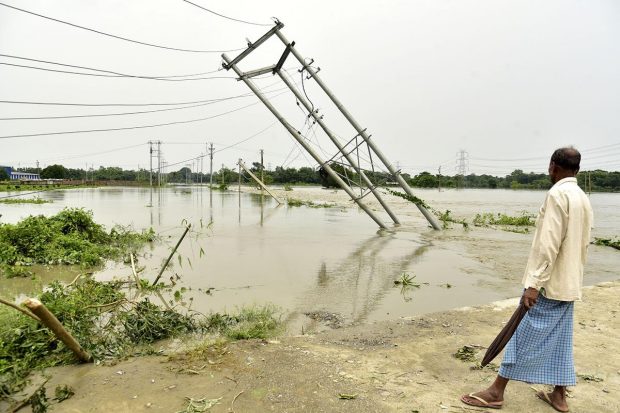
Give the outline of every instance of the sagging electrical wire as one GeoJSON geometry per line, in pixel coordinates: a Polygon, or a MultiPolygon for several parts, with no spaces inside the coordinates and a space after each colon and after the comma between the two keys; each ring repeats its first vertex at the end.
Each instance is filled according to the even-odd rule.
{"type": "MultiPolygon", "coordinates": [[[[168,126],[172,125],[193,123],[207,120],[215,118],[239,111],[259,104],[260,101],[228,111],[207,117],[182,121],[178,121],[156,124],[132,126],[131,127],[96,129],[86,130],[66,131],[41,133],[14,135],[10,135],[0,136],[0,139],[5,139],[22,138],[44,136],[61,135],[68,134],[89,133],[115,131],[141,129],[168,126]]],[[[273,98],[280,96],[285,92],[279,94],[274,96],[273,98]]]]}
{"type": "Polygon", "coordinates": [[[88,31],[112,38],[146,46],[168,50],[192,53],[217,53],[230,52],[244,50],[244,48],[231,49],[225,50],[203,50],[179,48],[155,44],[136,40],[90,28],[44,15],[20,8],[1,2],[0,1],[0,6],[2,6],[18,11],[52,21],[80,29],[88,31]]]}
{"type": "Polygon", "coordinates": [[[233,21],[247,24],[251,25],[262,26],[270,26],[273,24],[257,23],[248,21],[240,19],[230,17],[214,11],[205,7],[192,2],[187,0],[181,0],[203,10],[220,17],[233,21]]]}
{"type": "MultiPolygon", "coordinates": [[[[203,103],[187,106],[152,110],[128,112],[123,112],[99,114],[70,115],[62,116],[52,116],[30,117],[14,117],[0,118],[0,121],[31,120],[47,120],[62,119],[85,118],[119,116],[133,115],[153,113],[161,112],[174,111],[206,106],[230,100],[254,96],[250,93],[240,95],[223,98],[203,103]]],[[[264,92],[267,95],[284,90],[286,88],[280,88],[272,91],[264,92]]]]}

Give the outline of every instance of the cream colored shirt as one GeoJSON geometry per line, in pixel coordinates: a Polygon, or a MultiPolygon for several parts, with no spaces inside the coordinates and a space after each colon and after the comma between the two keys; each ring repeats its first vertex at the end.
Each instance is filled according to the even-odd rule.
{"type": "Polygon", "coordinates": [[[558,181],[548,192],[545,201],[540,210],[536,223],[536,228],[523,280],[524,287],[543,288],[545,297],[562,301],[571,301],[580,300],[582,295],[583,274],[593,221],[593,212],[588,198],[578,185],[575,177],[569,177],[558,181]]]}

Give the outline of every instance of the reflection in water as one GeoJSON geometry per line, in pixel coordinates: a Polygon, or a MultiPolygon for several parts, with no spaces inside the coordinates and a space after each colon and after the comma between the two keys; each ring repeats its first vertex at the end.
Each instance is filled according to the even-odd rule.
{"type": "Polygon", "coordinates": [[[429,247],[418,242],[401,238],[403,234],[396,234],[383,231],[359,244],[345,259],[335,265],[332,269],[328,269],[327,263],[322,262],[318,272],[316,285],[302,295],[302,301],[297,310],[290,315],[289,319],[297,317],[302,313],[321,311],[342,315],[348,323],[357,323],[366,321],[369,314],[377,310],[385,296],[394,286],[394,280],[411,265],[414,260],[422,256],[429,247]]]}

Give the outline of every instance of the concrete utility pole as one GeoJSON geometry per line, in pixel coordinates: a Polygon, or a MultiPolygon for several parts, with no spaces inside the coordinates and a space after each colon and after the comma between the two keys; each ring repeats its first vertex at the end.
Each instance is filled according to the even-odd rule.
{"type": "MultiPolygon", "coordinates": [[[[356,197],[352,190],[328,164],[322,160],[320,156],[314,150],[300,135],[296,129],[292,127],[267,99],[259,89],[255,86],[253,82],[246,78],[240,70],[226,54],[223,54],[222,57],[227,64],[226,69],[232,68],[234,71],[274,115],[293,137],[323,168],[354,201],[382,228],[386,229],[388,227],[374,213],[371,209],[366,206],[358,197],[356,197]]],[[[234,59],[239,60],[239,56],[234,59]]]]}
{"type": "MultiPolygon", "coordinates": [[[[353,117],[325,84],[319,76],[317,71],[308,64],[302,56],[280,31],[282,23],[278,22],[274,29],[275,34],[299,62],[308,73],[310,77],[314,79],[321,88],[328,96],[358,133],[377,156],[407,194],[414,197],[413,191],[400,174],[400,171],[396,169],[374,143],[370,138],[366,131],[353,117]]],[[[435,218],[428,212],[424,206],[416,203],[416,205],[420,211],[426,218],[433,228],[439,230],[441,227],[435,218]]]]}
{"type": "Polygon", "coordinates": [[[213,143],[210,143],[209,149],[210,165],[210,186],[214,185],[213,184],[213,143]]]}
{"type": "Polygon", "coordinates": [[[441,189],[441,166],[439,166],[438,169],[438,190],[440,193],[441,189]]]}
{"type": "Polygon", "coordinates": [[[223,163],[221,168],[222,174],[222,185],[225,185],[225,169],[224,171],[225,166],[223,163]]]}
{"type": "Polygon", "coordinates": [[[153,174],[152,158],[153,154],[152,141],[148,141],[149,147],[149,184],[152,189],[152,172],[153,174]]]}
{"type": "Polygon", "coordinates": [[[161,187],[162,182],[161,181],[161,166],[162,168],[161,159],[161,141],[158,140],[157,143],[157,151],[158,171],[158,187],[161,187]]]}
{"type": "Polygon", "coordinates": [[[260,174],[260,178],[261,182],[264,182],[264,162],[263,158],[264,154],[264,150],[262,149],[260,149],[260,153],[261,161],[260,163],[261,167],[260,174]]]}
{"type": "Polygon", "coordinates": [[[308,101],[282,72],[278,71],[277,73],[290,90],[292,91],[298,101],[305,107],[308,112],[319,125],[357,173],[367,186],[368,188],[386,211],[395,224],[400,224],[399,220],[382,198],[376,187],[370,180],[359,166],[352,156],[350,151],[345,151],[345,149],[340,143],[337,138],[327,126],[320,116],[312,109],[312,105],[308,101]]]}

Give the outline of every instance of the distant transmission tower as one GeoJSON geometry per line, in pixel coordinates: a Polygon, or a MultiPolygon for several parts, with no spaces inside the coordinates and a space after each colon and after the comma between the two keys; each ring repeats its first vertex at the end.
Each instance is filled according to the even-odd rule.
{"type": "Polygon", "coordinates": [[[462,187],[464,176],[468,173],[469,161],[469,155],[467,151],[462,149],[456,153],[456,165],[455,167],[457,175],[457,187],[462,187]]]}

